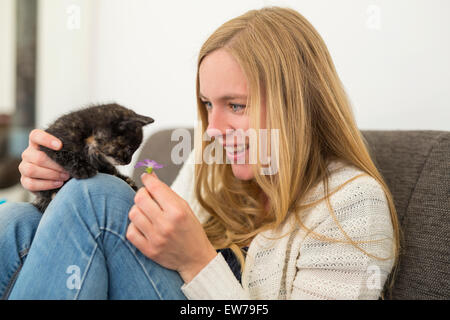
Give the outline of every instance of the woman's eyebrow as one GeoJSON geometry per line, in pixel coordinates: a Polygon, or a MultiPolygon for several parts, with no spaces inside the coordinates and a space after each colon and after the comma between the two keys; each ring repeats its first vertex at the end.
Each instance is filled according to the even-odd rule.
{"type": "MultiPolygon", "coordinates": [[[[218,98],[218,100],[222,100],[222,101],[226,100],[239,99],[247,99],[247,95],[243,94],[227,94],[218,98]]],[[[201,92],[199,95],[202,99],[206,99],[207,101],[208,97],[207,99],[201,92]]]]}

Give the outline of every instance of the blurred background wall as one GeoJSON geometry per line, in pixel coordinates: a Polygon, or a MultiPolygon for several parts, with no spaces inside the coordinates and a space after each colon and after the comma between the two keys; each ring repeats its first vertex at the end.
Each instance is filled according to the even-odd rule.
{"type": "MultiPolygon", "coordinates": [[[[352,103],[359,129],[450,130],[450,0],[293,0],[287,1],[237,0],[221,1],[201,0],[179,1],[117,0],[38,0],[36,127],[43,128],[63,113],[88,104],[115,101],[156,119],[155,123],[144,130],[146,136],[161,128],[179,126],[193,126],[196,120],[195,91],[196,60],[199,49],[210,33],[226,21],[249,10],[269,5],[287,6],[296,9],[312,23],[325,40],[352,103]]],[[[14,0],[0,0],[0,113],[14,113],[14,0]]],[[[136,159],[132,164],[119,169],[128,174],[136,159]]]]}
{"type": "Polygon", "coordinates": [[[15,100],[14,96],[15,88],[14,74],[15,70],[15,13],[15,5],[14,0],[1,0],[0,3],[0,114],[11,114],[14,110],[15,100]]]}

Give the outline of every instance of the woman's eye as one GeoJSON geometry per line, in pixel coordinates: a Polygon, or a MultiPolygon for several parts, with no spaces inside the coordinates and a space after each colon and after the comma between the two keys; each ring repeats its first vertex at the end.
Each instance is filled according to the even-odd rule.
{"type": "Polygon", "coordinates": [[[207,110],[211,109],[212,108],[212,104],[208,101],[202,101],[202,102],[205,106],[207,110]]]}
{"type": "MultiPolygon", "coordinates": [[[[246,107],[246,105],[236,104],[229,104],[229,106],[233,112],[239,112],[245,109],[246,107]]],[[[211,102],[207,101],[202,101],[202,102],[205,106],[207,110],[209,110],[213,107],[212,106],[211,102]]]]}
{"type": "Polygon", "coordinates": [[[230,108],[231,108],[233,112],[238,112],[244,110],[246,106],[245,105],[237,104],[230,104],[230,108]]]}

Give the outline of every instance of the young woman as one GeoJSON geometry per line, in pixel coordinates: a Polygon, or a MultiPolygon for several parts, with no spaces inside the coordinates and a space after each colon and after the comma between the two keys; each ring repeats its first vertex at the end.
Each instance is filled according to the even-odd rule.
{"type": "MultiPolygon", "coordinates": [[[[400,232],[392,196],[372,160],[352,114],[350,105],[323,40],[307,20],[297,12],[288,8],[269,7],[250,11],[225,23],[210,36],[200,50],[197,78],[197,100],[202,130],[224,149],[224,158],[232,161],[193,164],[195,155],[202,157],[210,145],[204,141],[197,145],[170,188],[152,174],[143,174],[144,186],[135,194],[121,179],[103,174],[84,180],[71,179],[57,194],[42,217],[30,204],[15,203],[0,205],[0,295],[12,299],[45,299],[50,298],[85,299],[378,299],[398,260],[400,232]],[[252,163],[249,158],[262,144],[250,144],[248,138],[235,142],[233,133],[249,130],[277,132],[278,144],[269,143],[268,149],[277,151],[277,171],[265,175],[262,161],[252,163]]],[[[33,130],[20,167],[23,186],[31,191],[51,189],[54,183],[64,181],[63,170],[37,150],[37,144],[57,148],[60,141],[40,130],[33,130]]]]}

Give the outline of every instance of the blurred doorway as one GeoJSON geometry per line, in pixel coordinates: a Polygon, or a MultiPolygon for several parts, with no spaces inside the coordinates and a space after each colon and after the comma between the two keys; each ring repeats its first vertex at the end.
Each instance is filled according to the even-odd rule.
{"type": "Polygon", "coordinates": [[[18,167],[22,153],[28,145],[28,134],[35,127],[36,93],[36,59],[37,37],[37,16],[38,0],[2,0],[0,5],[2,14],[0,40],[2,51],[0,55],[0,71],[1,75],[0,82],[0,198],[3,189],[12,187],[20,182],[20,175],[18,167]]]}

